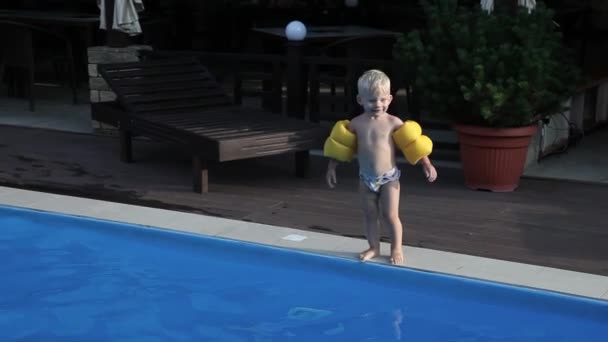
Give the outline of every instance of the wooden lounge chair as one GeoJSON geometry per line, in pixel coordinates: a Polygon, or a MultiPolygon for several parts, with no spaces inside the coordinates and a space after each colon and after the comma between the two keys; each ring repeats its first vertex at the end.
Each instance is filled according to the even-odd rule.
{"type": "Polygon", "coordinates": [[[193,188],[195,192],[208,192],[208,163],[259,157],[295,152],[296,175],[302,177],[307,174],[309,150],[321,147],[324,139],[328,133],[327,129],[318,124],[299,119],[284,117],[278,114],[263,110],[234,105],[232,100],[210,73],[195,58],[177,58],[113,64],[98,65],[99,72],[117,96],[118,103],[96,103],[94,111],[107,111],[107,116],[114,118],[120,132],[121,160],[131,162],[131,141],[134,134],[180,144],[191,152],[193,163],[193,188]]]}

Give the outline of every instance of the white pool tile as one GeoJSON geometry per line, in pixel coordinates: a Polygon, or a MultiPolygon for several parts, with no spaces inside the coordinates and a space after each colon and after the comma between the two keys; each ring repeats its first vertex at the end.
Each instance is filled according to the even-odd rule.
{"type": "Polygon", "coordinates": [[[204,216],[196,214],[184,213],[178,213],[173,217],[172,221],[164,225],[165,228],[210,236],[220,235],[224,232],[234,229],[235,221],[226,219],[208,216],[204,216]]]}
{"type": "Polygon", "coordinates": [[[287,235],[282,237],[281,239],[288,241],[296,242],[300,242],[306,240],[307,238],[306,236],[297,234],[289,234],[287,235]]]}
{"type": "Polygon", "coordinates": [[[279,240],[281,236],[289,234],[288,228],[277,227],[248,222],[243,222],[241,223],[236,223],[228,229],[216,234],[216,236],[235,240],[240,240],[269,245],[275,245],[275,241],[279,240]]]}
{"type": "Polygon", "coordinates": [[[475,278],[479,278],[499,282],[518,285],[530,284],[536,278],[543,267],[542,266],[523,264],[500,260],[483,258],[476,258],[474,257],[469,259],[467,263],[458,268],[454,274],[462,275],[475,278]]]}
{"type": "Polygon", "coordinates": [[[29,206],[31,208],[40,210],[56,212],[70,215],[83,216],[91,216],[95,217],[98,213],[102,211],[107,207],[112,205],[112,203],[93,200],[85,200],[77,198],[58,195],[46,194],[40,198],[42,199],[29,206]]]}
{"type": "Polygon", "coordinates": [[[337,252],[342,249],[338,246],[344,241],[344,237],[333,235],[315,232],[299,231],[294,229],[288,228],[289,234],[295,234],[305,236],[307,239],[300,241],[292,241],[281,238],[273,242],[276,246],[299,250],[317,254],[332,255],[337,255],[337,252]]]}
{"type": "Polygon", "coordinates": [[[117,207],[109,205],[105,205],[87,214],[102,219],[123,222],[145,226],[160,227],[164,227],[170,224],[174,221],[177,214],[172,211],[132,206],[128,207],[117,207]]]}
{"type": "Polygon", "coordinates": [[[19,207],[27,207],[32,208],[36,203],[47,200],[49,198],[54,195],[45,194],[41,194],[36,192],[9,188],[3,188],[3,190],[0,194],[0,204],[19,207]]]}
{"type": "Polygon", "coordinates": [[[6,187],[0,187],[0,197],[7,196],[9,195],[18,193],[17,189],[6,187]]]}
{"type": "Polygon", "coordinates": [[[466,264],[474,264],[480,262],[480,260],[468,255],[427,249],[409,246],[406,246],[405,250],[406,266],[421,269],[454,274],[458,274],[459,269],[463,268],[466,264]]]}
{"type": "Polygon", "coordinates": [[[530,286],[535,287],[548,289],[556,291],[575,294],[585,296],[599,298],[606,294],[608,287],[608,277],[597,275],[552,268],[543,267],[541,271],[531,282],[530,286]]]}

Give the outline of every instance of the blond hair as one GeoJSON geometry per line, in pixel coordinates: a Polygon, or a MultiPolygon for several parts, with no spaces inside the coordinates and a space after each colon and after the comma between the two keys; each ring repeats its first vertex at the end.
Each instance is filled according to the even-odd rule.
{"type": "Polygon", "coordinates": [[[390,86],[391,86],[389,77],[383,72],[374,68],[363,73],[358,80],[357,84],[359,93],[365,93],[377,95],[378,94],[385,94],[390,93],[390,86]]]}

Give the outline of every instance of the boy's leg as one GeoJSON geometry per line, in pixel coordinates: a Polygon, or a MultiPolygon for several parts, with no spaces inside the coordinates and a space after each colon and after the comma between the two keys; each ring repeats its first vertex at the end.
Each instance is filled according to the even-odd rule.
{"type": "Polygon", "coordinates": [[[378,204],[378,194],[368,189],[362,181],[359,181],[359,190],[361,198],[361,203],[365,218],[366,236],[369,244],[369,248],[360,253],[360,261],[367,261],[379,255],[380,253],[380,238],[378,204]]]}
{"type": "Polygon", "coordinates": [[[404,262],[402,242],[403,234],[403,230],[401,221],[399,217],[400,182],[396,180],[381,186],[379,203],[380,217],[382,225],[388,228],[392,235],[391,246],[391,255],[390,260],[392,264],[401,264],[404,262]]]}

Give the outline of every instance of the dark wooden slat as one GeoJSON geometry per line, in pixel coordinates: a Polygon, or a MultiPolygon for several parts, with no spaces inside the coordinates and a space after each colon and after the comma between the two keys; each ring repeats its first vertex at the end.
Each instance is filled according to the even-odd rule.
{"type": "Polygon", "coordinates": [[[179,65],[161,68],[137,68],[113,71],[108,72],[108,77],[116,79],[123,79],[139,77],[157,77],[171,75],[191,74],[194,73],[199,75],[204,78],[210,78],[211,76],[206,70],[201,68],[195,64],[190,65],[179,65]]]}
{"type": "MultiPolygon", "coordinates": [[[[205,109],[195,112],[186,112],[174,115],[168,116],[165,114],[152,114],[148,116],[151,119],[161,120],[169,124],[181,125],[182,124],[188,125],[189,124],[213,125],[224,124],[225,122],[234,121],[240,122],[244,124],[248,124],[261,121],[263,122],[272,123],[278,120],[286,120],[279,115],[272,113],[261,113],[258,111],[237,111],[231,110],[221,111],[225,107],[220,107],[219,111],[216,109],[213,110],[205,109]]],[[[303,126],[314,126],[305,122],[297,121],[303,126]]]]}
{"type": "Polygon", "coordinates": [[[183,102],[177,101],[140,104],[132,104],[135,111],[140,112],[157,111],[161,111],[173,109],[187,108],[200,107],[207,107],[217,105],[222,105],[231,103],[230,97],[213,97],[211,98],[206,98],[195,100],[191,100],[187,102],[183,102]]]}
{"type": "Polygon", "coordinates": [[[132,115],[136,117],[144,118],[149,121],[162,123],[168,125],[177,126],[181,123],[187,124],[194,122],[203,122],[204,116],[190,113],[191,108],[180,112],[176,111],[176,115],[180,115],[180,118],[175,118],[165,115],[157,115],[161,112],[151,112],[139,113],[132,115]]]}
{"type": "Polygon", "coordinates": [[[144,87],[140,86],[124,86],[120,87],[121,91],[124,95],[137,94],[161,93],[166,92],[175,92],[192,90],[197,89],[203,90],[212,89],[217,89],[217,85],[214,83],[207,80],[199,82],[193,81],[185,83],[164,83],[160,84],[148,85],[144,87]]]}
{"type": "Polygon", "coordinates": [[[312,141],[300,141],[302,142],[297,142],[285,144],[271,148],[266,146],[257,148],[245,149],[238,146],[235,148],[227,148],[225,149],[227,153],[220,153],[220,161],[222,162],[245,159],[255,158],[273,155],[302,150],[306,150],[311,149],[314,145],[312,141]]]}
{"type": "MultiPolygon", "coordinates": [[[[252,151],[270,151],[287,148],[290,146],[295,147],[307,148],[311,148],[315,143],[314,139],[307,137],[299,137],[295,136],[288,136],[278,137],[271,139],[260,140],[256,137],[251,139],[250,138],[251,142],[242,146],[237,146],[243,151],[249,153],[252,151]]],[[[222,141],[222,145],[227,142],[222,141]]]]}
{"type": "Polygon", "coordinates": [[[139,68],[146,67],[144,68],[161,67],[171,66],[190,65],[195,65],[198,63],[195,58],[189,57],[184,57],[180,58],[176,58],[157,60],[153,60],[134,62],[117,63],[105,64],[99,64],[98,67],[101,71],[113,72],[131,68],[139,68]]]}
{"type": "MultiPolygon", "coordinates": [[[[276,114],[270,113],[265,115],[262,113],[251,111],[253,112],[245,111],[219,111],[215,110],[211,111],[207,110],[200,110],[199,112],[191,113],[187,115],[183,115],[178,118],[173,119],[167,118],[165,119],[178,125],[181,122],[194,122],[207,123],[211,124],[215,121],[221,122],[229,120],[235,120],[244,124],[260,121],[268,122],[270,123],[276,121],[271,119],[281,120],[286,118],[276,114]]],[[[221,109],[222,107],[210,108],[211,109],[221,109]]]]}
{"type": "Polygon", "coordinates": [[[182,74],[180,75],[175,75],[155,77],[139,78],[119,79],[113,80],[111,79],[107,81],[114,81],[117,87],[121,88],[131,86],[143,86],[163,84],[177,83],[188,82],[202,82],[210,80],[197,74],[182,74]]]}
{"type": "MultiPolygon", "coordinates": [[[[320,129],[318,126],[310,125],[303,126],[300,121],[284,119],[277,121],[253,121],[249,123],[241,125],[230,117],[223,119],[215,119],[213,124],[204,123],[202,127],[200,123],[190,125],[170,123],[170,125],[177,128],[192,132],[198,135],[203,135],[215,140],[226,140],[251,137],[256,137],[260,139],[271,138],[280,138],[284,136],[295,136],[303,133],[310,133],[314,136],[318,136],[316,132],[321,131],[325,134],[325,129],[320,129]]],[[[163,121],[159,121],[158,125],[168,125],[163,121]]]]}
{"type": "Polygon", "coordinates": [[[149,103],[165,101],[170,100],[181,100],[202,98],[215,97],[221,97],[226,96],[224,92],[218,89],[210,89],[206,90],[185,91],[173,92],[164,92],[157,94],[152,95],[148,95],[134,96],[130,97],[130,101],[135,104],[142,103],[149,103]]]}
{"type": "MultiPolygon", "coordinates": [[[[171,127],[148,122],[142,120],[138,120],[130,124],[129,128],[135,132],[144,133],[149,136],[172,142],[195,149],[207,150],[209,154],[217,148],[217,142],[206,137],[194,134],[189,134],[171,127]]],[[[215,154],[209,156],[214,158],[215,154]]]]}
{"type": "Polygon", "coordinates": [[[239,128],[238,126],[232,125],[228,121],[224,124],[214,125],[215,126],[201,125],[175,126],[180,128],[197,134],[209,136],[213,136],[217,139],[217,135],[224,133],[225,134],[230,134],[234,132],[245,131],[254,131],[261,129],[270,128],[266,126],[260,126],[249,128],[243,127],[239,128]]]}
{"type": "Polygon", "coordinates": [[[304,132],[309,132],[311,128],[292,128],[283,129],[276,127],[260,127],[252,129],[230,129],[230,128],[221,130],[193,129],[187,130],[199,134],[204,134],[204,135],[217,140],[234,139],[250,137],[257,137],[261,138],[266,136],[285,135],[297,134],[304,132]]]}
{"type": "Polygon", "coordinates": [[[182,123],[177,126],[187,129],[193,129],[198,131],[202,134],[210,133],[214,131],[246,130],[250,131],[257,130],[268,130],[270,129],[287,131],[294,130],[298,130],[315,128],[319,126],[308,125],[304,125],[289,120],[277,119],[277,121],[257,120],[254,118],[247,120],[243,120],[236,122],[229,117],[223,120],[219,120],[212,122],[207,122],[193,121],[190,123],[182,123]]]}
{"type": "Polygon", "coordinates": [[[238,124],[233,122],[233,120],[227,119],[224,121],[216,122],[212,124],[203,124],[194,122],[190,124],[181,124],[176,126],[184,129],[192,131],[198,134],[204,134],[204,135],[217,133],[219,132],[223,132],[228,134],[233,131],[250,131],[270,129],[278,126],[273,123],[265,122],[261,122],[255,123],[251,122],[247,124],[238,124]]]}
{"type": "Polygon", "coordinates": [[[152,113],[140,113],[136,116],[142,116],[142,115],[151,120],[161,120],[167,122],[171,122],[171,120],[178,120],[182,119],[189,120],[194,116],[198,116],[204,118],[214,116],[218,116],[217,114],[222,114],[231,113],[231,106],[222,106],[223,111],[220,112],[214,111],[214,108],[195,109],[186,109],[182,111],[171,110],[169,111],[159,111],[152,113]]]}
{"type": "Polygon", "coordinates": [[[194,114],[188,113],[188,116],[180,116],[179,118],[151,117],[151,120],[155,120],[169,125],[173,125],[177,127],[185,128],[194,127],[199,127],[203,126],[211,128],[214,127],[222,127],[239,118],[234,115],[227,114],[223,116],[212,115],[198,114],[194,114]]]}
{"type": "Polygon", "coordinates": [[[217,115],[212,115],[194,114],[187,116],[182,116],[178,119],[161,119],[162,122],[185,129],[192,129],[199,130],[198,133],[203,134],[217,130],[228,129],[256,129],[261,127],[281,129],[285,130],[296,129],[300,130],[305,129],[318,128],[319,126],[314,124],[292,119],[284,118],[278,116],[272,120],[268,120],[268,116],[264,116],[259,113],[253,113],[248,116],[242,116],[235,113],[226,113],[221,116],[217,115]]]}
{"type": "Polygon", "coordinates": [[[303,125],[298,122],[294,122],[291,120],[267,121],[260,121],[250,120],[247,122],[237,122],[232,117],[215,119],[212,121],[205,121],[194,118],[189,121],[183,121],[179,123],[172,122],[158,121],[160,123],[173,126],[177,128],[193,132],[197,134],[206,135],[215,138],[219,138],[224,135],[239,134],[266,134],[274,132],[291,133],[301,131],[306,131],[312,129],[318,129],[318,126],[310,125],[303,125]]]}
{"type": "Polygon", "coordinates": [[[214,139],[221,140],[229,140],[242,139],[251,137],[255,137],[257,139],[261,139],[265,137],[271,137],[292,136],[296,136],[299,134],[306,134],[311,132],[305,129],[289,131],[281,130],[277,128],[273,129],[269,129],[253,131],[227,131],[214,133],[207,133],[208,136],[214,139]]]}

